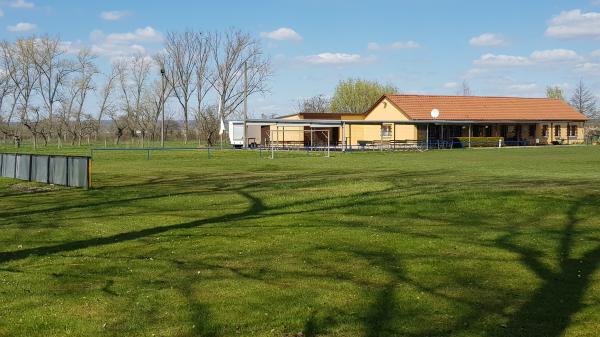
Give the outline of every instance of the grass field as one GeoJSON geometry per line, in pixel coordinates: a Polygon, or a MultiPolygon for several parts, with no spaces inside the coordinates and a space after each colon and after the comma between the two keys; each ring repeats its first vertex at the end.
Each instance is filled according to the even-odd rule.
{"type": "Polygon", "coordinates": [[[332,159],[289,152],[271,160],[259,157],[257,152],[215,151],[210,161],[204,152],[159,152],[148,161],[144,153],[120,152],[94,154],[94,190],[55,188],[43,191],[28,183],[0,178],[0,336],[499,336],[597,336],[600,329],[600,147],[557,147],[553,148],[434,151],[426,153],[335,153],[332,159]]]}

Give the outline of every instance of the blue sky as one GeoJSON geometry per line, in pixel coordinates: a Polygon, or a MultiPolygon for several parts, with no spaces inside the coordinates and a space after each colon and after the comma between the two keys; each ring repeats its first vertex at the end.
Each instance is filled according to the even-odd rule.
{"type": "Polygon", "coordinates": [[[469,0],[371,1],[312,0],[304,1],[59,1],[16,0],[1,2],[1,38],[9,40],[34,34],[48,34],[61,37],[74,49],[88,45],[98,54],[102,68],[106,69],[111,59],[138,52],[152,54],[161,48],[161,38],[166,31],[189,29],[206,30],[222,30],[232,27],[243,29],[260,39],[273,64],[274,75],[269,84],[270,93],[262,97],[252,97],[250,107],[252,115],[292,113],[299,98],[320,94],[331,95],[337,82],[350,77],[370,79],[393,84],[406,93],[455,94],[463,80],[468,80],[474,95],[542,96],[547,85],[560,85],[569,93],[580,77],[591,87],[596,95],[600,95],[600,0],[535,0],[473,1],[469,0]]]}

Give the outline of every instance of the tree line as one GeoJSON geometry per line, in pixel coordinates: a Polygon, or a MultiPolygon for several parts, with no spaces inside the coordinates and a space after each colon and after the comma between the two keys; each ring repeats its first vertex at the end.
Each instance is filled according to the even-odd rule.
{"type": "Polygon", "coordinates": [[[60,39],[47,36],[23,38],[12,42],[0,42],[0,134],[5,142],[31,138],[34,147],[55,142],[59,147],[64,143],[79,144],[97,139],[104,130],[116,145],[124,139],[151,141],[159,139],[163,123],[167,134],[182,138],[186,144],[194,137],[200,142],[215,143],[218,132],[220,119],[236,114],[240,114],[246,97],[268,91],[267,83],[272,73],[271,64],[259,41],[243,31],[233,29],[223,32],[204,32],[196,31],[172,32],[165,35],[163,50],[151,56],[140,54],[114,60],[107,72],[101,72],[97,64],[97,58],[88,47],[74,53],[69,51],[60,39]],[[182,127],[178,122],[182,118],[182,127]]]}

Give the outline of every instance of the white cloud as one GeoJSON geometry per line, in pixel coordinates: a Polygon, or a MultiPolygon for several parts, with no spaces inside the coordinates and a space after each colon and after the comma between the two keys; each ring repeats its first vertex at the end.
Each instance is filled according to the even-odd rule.
{"type": "Polygon", "coordinates": [[[534,83],[530,83],[528,84],[517,84],[509,85],[508,87],[511,91],[515,91],[528,92],[536,90],[538,87],[538,85],[534,83]]]}
{"type": "Polygon", "coordinates": [[[541,50],[532,52],[529,57],[508,55],[498,55],[489,53],[483,55],[478,59],[474,61],[474,64],[478,66],[499,67],[513,67],[561,63],[582,61],[582,58],[575,51],[564,49],[553,49],[551,50],[541,50]]]}
{"type": "Polygon", "coordinates": [[[148,26],[143,28],[139,28],[132,32],[120,33],[113,33],[106,35],[100,30],[93,31],[91,34],[92,39],[99,40],[104,40],[110,43],[128,43],[153,42],[158,43],[163,41],[163,35],[150,26],[148,26]]]}
{"type": "Polygon", "coordinates": [[[564,49],[552,49],[554,50],[549,50],[535,51],[530,55],[530,59],[535,62],[561,62],[576,61],[582,59],[575,51],[564,49]]]}
{"type": "Polygon", "coordinates": [[[593,51],[590,55],[593,57],[600,57],[600,49],[593,51]]]}
{"type": "Polygon", "coordinates": [[[448,82],[444,84],[443,87],[449,89],[455,89],[459,87],[459,83],[455,82],[448,82]]]}
{"type": "Polygon", "coordinates": [[[35,7],[35,6],[32,2],[28,2],[25,0],[17,0],[15,1],[10,3],[10,7],[15,8],[30,9],[35,7]]]}
{"type": "Polygon", "coordinates": [[[4,17],[5,15],[4,11],[0,9],[0,17],[4,17]]]}
{"type": "Polygon", "coordinates": [[[416,42],[412,41],[408,41],[406,42],[395,42],[390,45],[391,49],[414,49],[422,47],[416,42]]]}
{"type": "Polygon", "coordinates": [[[538,95],[540,95],[542,91],[540,87],[535,83],[516,83],[507,86],[505,91],[507,95],[514,96],[523,96],[532,97],[538,95]]]}
{"type": "Polygon", "coordinates": [[[260,35],[261,37],[273,40],[282,41],[300,41],[303,39],[302,36],[292,29],[290,28],[283,27],[276,30],[269,32],[261,32],[260,35]]]}
{"type": "Polygon", "coordinates": [[[576,66],[575,71],[583,75],[592,75],[597,76],[595,75],[600,75],[600,63],[585,62],[587,63],[583,63],[576,66]]]}
{"type": "Polygon", "coordinates": [[[469,42],[471,46],[480,47],[486,47],[484,46],[493,47],[502,46],[507,44],[507,41],[500,35],[492,33],[485,33],[479,36],[471,38],[469,42]]]}
{"type": "Polygon", "coordinates": [[[564,39],[570,39],[589,38],[600,39],[600,13],[594,12],[583,12],[577,8],[576,10],[564,11],[552,18],[546,31],[546,35],[553,38],[564,39]]]}
{"type": "Polygon", "coordinates": [[[348,64],[358,63],[364,60],[359,54],[335,53],[321,53],[319,54],[306,56],[301,58],[304,62],[311,64],[322,65],[327,64],[331,65],[348,64]]]}
{"type": "Polygon", "coordinates": [[[126,11],[104,11],[100,13],[100,17],[104,20],[111,21],[116,21],[130,15],[130,12],[126,11]]]}
{"type": "Polygon", "coordinates": [[[504,67],[519,66],[530,65],[531,61],[527,57],[506,55],[497,55],[489,53],[483,55],[478,59],[473,62],[479,66],[489,66],[504,67]]]}
{"type": "Polygon", "coordinates": [[[163,40],[163,35],[150,26],[137,29],[133,32],[105,34],[103,31],[97,30],[90,32],[90,38],[92,42],[91,50],[96,54],[108,57],[112,59],[126,57],[137,54],[147,54],[148,47],[143,44],[160,44],[163,40]]]}
{"type": "Polygon", "coordinates": [[[34,24],[25,22],[21,22],[14,25],[6,27],[8,31],[13,32],[27,32],[35,30],[38,27],[34,24]]]}
{"type": "Polygon", "coordinates": [[[367,48],[374,51],[389,50],[413,49],[421,48],[420,44],[414,41],[410,40],[405,42],[400,41],[394,42],[388,45],[384,45],[374,42],[372,42],[368,43],[367,48]]]}

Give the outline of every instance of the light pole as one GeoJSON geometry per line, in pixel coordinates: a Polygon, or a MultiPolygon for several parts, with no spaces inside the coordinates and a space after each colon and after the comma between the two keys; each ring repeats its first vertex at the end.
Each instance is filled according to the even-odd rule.
{"type": "Polygon", "coordinates": [[[162,67],[160,71],[161,75],[161,106],[162,110],[161,129],[161,148],[164,148],[164,139],[165,119],[165,115],[164,117],[165,111],[165,98],[164,96],[165,88],[164,84],[165,80],[165,71],[162,67]]]}

